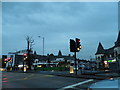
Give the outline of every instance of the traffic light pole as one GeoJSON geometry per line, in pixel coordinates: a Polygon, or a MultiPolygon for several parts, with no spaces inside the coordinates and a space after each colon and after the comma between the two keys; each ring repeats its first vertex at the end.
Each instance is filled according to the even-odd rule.
{"type": "Polygon", "coordinates": [[[24,57],[23,59],[23,73],[24,71],[24,57]]]}
{"type": "Polygon", "coordinates": [[[79,52],[81,48],[80,39],[78,38],[77,37],[75,41],[72,39],[70,39],[70,52],[74,52],[74,56],[75,60],[74,64],[75,66],[75,74],[77,77],[77,65],[76,52],[79,52]]]}
{"type": "Polygon", "coordinates": [[[75,74],[77,77],[77,68],[76,57],[76,52],[74,52],[75,54],[74,53],[75,61],[75,74]]]}

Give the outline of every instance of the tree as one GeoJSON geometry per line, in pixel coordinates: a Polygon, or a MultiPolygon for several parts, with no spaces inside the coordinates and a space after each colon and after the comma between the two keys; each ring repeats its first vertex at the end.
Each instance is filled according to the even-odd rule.
{"type": "Polygon", "coordinates": [[[33,49],[34,41],[32,38],[33,37],[27,36],[26,35],[27,44],[27,48],[28,50],[32,50],[33,49]]]}
{"type": "Polygon", "coordinates": [[[27,57],[28,57],[26,61],[28,66],[28,70],[31,70],[32,61],[32,57],[31,53],[33,48],[34,43],[34,39],[33,41],[32,37],[28,36],[26,36],[27,46],[27,57]]]}

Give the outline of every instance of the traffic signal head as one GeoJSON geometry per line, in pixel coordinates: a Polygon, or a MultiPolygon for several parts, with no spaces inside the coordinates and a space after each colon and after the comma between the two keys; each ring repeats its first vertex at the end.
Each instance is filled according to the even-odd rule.
{"type": "Polygon", "coordinates": [[[12,58],[8,58],[8,61],[12,60],[10,59],[12,58]]]}
{"type": "Polygon", "coordinates": [[[23,55],[25,61],[27,57],[27,54],[25,53],[23,55]]]}
{"type": "Polygon", "coordinates": [[[76,52],[76,44],[74,40],[70,39],[70,52],[76,52]]]}
{"type": "Polygon", "coordinates": [[[23,56],[26,56],[28,54],[24,53],[23,56]]]}
{"type": "Polygon", "coordinates": [[[4,61],[7,61],[9,59],[4,59],[4,61]]]}
{"type": "Polygon", "coordinates": [[[76,52],[79,52],[81,48],[80,39],[76,38],[76,52]]]}

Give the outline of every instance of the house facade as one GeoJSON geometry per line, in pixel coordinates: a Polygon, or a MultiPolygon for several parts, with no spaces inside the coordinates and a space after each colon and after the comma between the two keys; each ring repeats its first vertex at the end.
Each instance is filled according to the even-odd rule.
{"type": "Polygon", "coordinates": [[[120,67],[120,31],[119,31],[117,40],[116,41],[113,47],[106,49],[105,50],[101,43],[100,41],[97,49],[97,50],[95,54],[97,65],[97,69],[102,70],[109,70],[116,71],[114,70],[119,71],[120,67]]]}

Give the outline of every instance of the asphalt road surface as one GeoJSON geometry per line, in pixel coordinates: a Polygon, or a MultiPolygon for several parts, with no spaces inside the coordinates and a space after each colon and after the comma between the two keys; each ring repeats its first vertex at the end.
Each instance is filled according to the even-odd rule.
{"type": "Polygon", "coordinates": [[[6,88],[11,88],[11,90],[17,88],[23,89],[24,87],[24,89],[27,88],[25,89],[30,88],[28,89],[32,88],[33,90],[38,88],[38,89],[42,90],[43,89],[49,89],[54,90],[52,89],[58,90],[56,89],[61,90],[66,90],[70,88],[74,89],[75,90],[87,90],[87,87],[98,80],[81,78],[64,77],[59,76],[51,75],[36,73],[21,73],[7,72],[3,72],[2,75],[2,86],[3,90],[6,88]]]}

